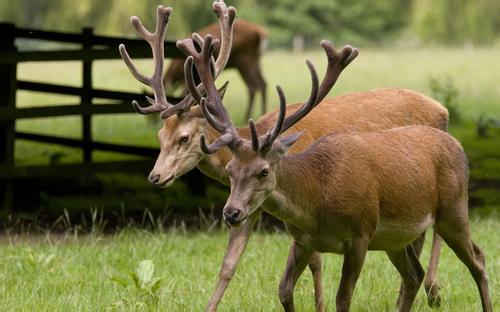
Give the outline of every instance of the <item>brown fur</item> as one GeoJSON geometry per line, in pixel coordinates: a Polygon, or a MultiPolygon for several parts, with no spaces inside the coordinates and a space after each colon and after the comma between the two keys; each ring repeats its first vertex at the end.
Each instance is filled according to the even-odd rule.
{"type": "MultiPolygon", "coordinates": [[[[225,68],[237,68],[249,90],[249,104],[247,118],[251,114],[254,96],[257,91],[261,91],[263,104],[262,112],[266,112],[266,82],[264,81],[260,67],[260,57],[268,36],[267,31],[262,27],[242,19],[237,18],[234,23],[232,49],[227,64],[225,68]]],[[[173,59],[170,64],[165,73],[163,83],[167,89],[180,85],[184,86],[184,59],[173,59]]],[[[210,33],[215,39],[220,39],[220,28],[218,23],[214,23],[196,32],[203,37],[210,33]]],[[[217,50],[215,56],[219,55],[217,50]]]]}

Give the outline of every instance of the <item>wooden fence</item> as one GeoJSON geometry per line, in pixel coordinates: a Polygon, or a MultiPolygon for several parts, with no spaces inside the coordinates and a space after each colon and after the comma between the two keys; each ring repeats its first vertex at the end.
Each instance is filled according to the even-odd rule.
{"type": "MultiPolygon", "coordinates": [[[[2,214],[9,213],[13,205],[13,179],[37,177],[67,176],[85,173],[116,171],[144,170],[151,165],[151,160],[118,161],[92,163],[92,150],[100,150],[152,157],[159,152],[155,149],[137,146],[129,146],[93,141],[91,128],[93,115],[102,114],[132,113],[131,100],[144,95],[133,93],[93,88],[92,79],[92,66],[94,60],[102,60],[119,59],[118,45],[122,43],[126,45],[129,52],[134,58],[151,58],[151,52],[148,45],[142,40],[94,35],[92,28],[83,28],[81,33],[50,32],[31,29],[19,28],[12,24],[0,23],[0,201],[2,214]],[[14,149],[16,139],[34,141],[80,148],[83,154],[83,163],[45,166],[20,166],[15,164],[14,149]],[[82,61],[82,87],[75,87],[55,84],[26,81],[17,79],[17,64],[24,62],[46,62],[49,61],[82,61]],[[70,116],[75,115],[80,117],[82,125],[81,139],[68,138],[15,131],[15,124],[18,119],[70,116]],[[62,105],[26,108],[19,108],[16,99],[17,90],[79,96],[80,100],[74,105],[62,105]],[[15,41],[20,38],[31,40],[39,40],[73,44],[80,46],[77,48],[45,51],[18,51],[15,41]],[[93,105],[93,99],[101,99],[110,100],[108,104],[93,105]]],[[[165,42],[169,57],[183,57],[182,53],[177,49],[174,42],[165,42]]]]}

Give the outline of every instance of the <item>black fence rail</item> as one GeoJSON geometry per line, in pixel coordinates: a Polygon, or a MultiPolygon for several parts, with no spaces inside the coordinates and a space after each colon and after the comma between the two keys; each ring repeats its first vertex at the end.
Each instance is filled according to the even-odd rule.
{"type": "MultiPolygon", "coordinates": [[[[83,28],[81,33],[52,32],[21,28],[9,23],[0,23],[0,204],[2,213],[9,213],[13,206],[13,179],[19,178],[40,177],[59,175],[71,175],[94,172],[144,170],[151,165],[151,160],[117,161],[96,163],[92,161],[92,151],[97,150],[116,152],[151,157],[157,154],[157,150],[146,147],[122,145],[105,142],[97,142],[93,140],[91,128],[93,115],[104,114],[132,113],[131,100],[143,95],[134,93],[93,88],[92,69],[94,60],[108,60],[121,58],[117,48],[120,43],[126,44],[128,52],[135,58],[151,58],[151,50],[142,40],[94,35],[92,28],[83,28]],[[15,164],[15,142],[19,139],[68,146],[82,149],[83,162],[78,164],[42,166],[20,166],[15,164]],[[17,64],[24,62],[47,62],[50,61],[82,61],[82,82],[81,87],[26,81],[17,79],[17,64]],[[82,125],[81,139],[77,139],[21,132],[16,131],[15,124],[18,119],[70,116],[71,115],[80,116],[82,125]],[[16,99],[17,90],[79,96],[81,100],[73,105],[60,105],[26,108],[19,108],[16,99]],[[18,51],[15,39],[50,41],[74,45],[73,48],[47,51],[18,51]],[[93,99],[109,99],[109,103],[94,105],[93,99]]],[[[177,49],[174,42],[165,42],[165,48],[169,50],[169,57],[183,57],[182,53],[177,49]]]]}

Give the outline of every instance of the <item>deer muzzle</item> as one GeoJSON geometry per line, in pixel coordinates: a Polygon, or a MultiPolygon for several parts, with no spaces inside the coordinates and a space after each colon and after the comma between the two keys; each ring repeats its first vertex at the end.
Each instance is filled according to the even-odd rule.
{"type": "Polygon", "coordinates": [[[223,215],[224,221],[230,225],[231,226],[236,226],[240,225],[245,221],[247,216],[242,209],[232,206],[225,206],[223,210],[223,215]]]}

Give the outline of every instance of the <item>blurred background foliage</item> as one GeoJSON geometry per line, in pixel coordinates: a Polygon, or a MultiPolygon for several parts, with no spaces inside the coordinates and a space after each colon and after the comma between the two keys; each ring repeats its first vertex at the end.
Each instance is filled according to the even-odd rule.
{"type": "MultiPolygon", "coordinates": [[[[240,17],[265,26],[271,33],[271,47],[291,47],[295,41],[300,46],[306,46],[322,38],[334,36],[333,40],[355,44],[378,44],[390,42],[414,46],[433,44],[458,45],[489,45],[497,42],[500,31],[500,0],[387,0],[383,1],[365,0],[354,1],[346,0],[320,0],[306,1],[284,0],[227,0],[228,4],[236,6],[240,17]]],[[[65,31],[79,31],[82,26],[94,26],[98,34],[115,35],[132,35],[133,31],[127,19],[132,15],[138,15],[147,24],[154,19],[154,7],[160,3],[174,7],[174,17],[171,21],[168,36],[172,39],[181,37],[210,23],[215,21],[215,16],[208,8],[207,1],[193,0],[171,0],[167,1],[149,0],[138,1],[134,0],[86,0],[78,1],[56,0],[34,1],[30,0],[0,1],[0,20],[14,22],[19,26],[65,31]]]]}

